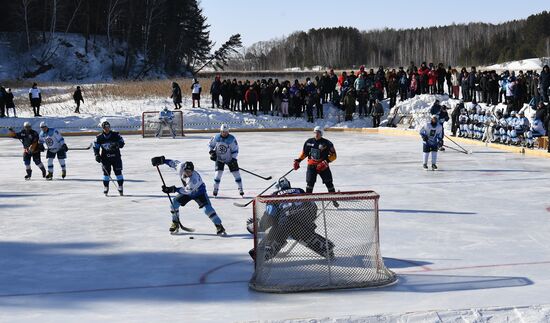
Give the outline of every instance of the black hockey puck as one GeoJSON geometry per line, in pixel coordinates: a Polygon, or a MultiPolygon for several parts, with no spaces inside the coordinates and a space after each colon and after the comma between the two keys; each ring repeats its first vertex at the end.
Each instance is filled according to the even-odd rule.
{"type": "Polygon", "coordinates": [[[194,239],[194,237],[192,236],[190,236],[189,239],[194,239]]]}

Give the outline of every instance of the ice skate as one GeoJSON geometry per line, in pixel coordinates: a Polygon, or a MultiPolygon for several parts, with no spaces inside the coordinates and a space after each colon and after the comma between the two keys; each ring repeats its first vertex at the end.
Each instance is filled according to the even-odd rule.
{"type": "Polygon", "coordinates": [[[226,236],[227,234],[225,230],[225,229],[222,224],[215,224],[217,230],[216,234],[220,236],[226,236]]]}
{"type": "Polygon", "coordinates": [[[177,233],[179,229],[179,223],[174,221],[172,221],[172,224],[169,230],[170,233],[173,234],[177,233]]]}
{"type": "Polygon", "coordinates": [[[218,189],[215,188],[213,191],[213,193],[212,193],[214,197],[217,197],[218,193],[218,189]]]}
{"type": "Polygon", "coordinates": [[[238,188],[239,194],[241,197],[244,197],[244,192],[242,188],[238,188]]]}
{"type": "Polygon", "coordinates": [[[26,174],[27,173],[24,178],[26,179],[24,180],[29,180],[31,179],[32,171],[33,170],[26,170],[26,174]]]}
{"type": "Polygon", "coordinates": [[[45,176],[46,180],[52,180],[53,178],[53,173],[51,172],[47,172],[49,173],[45,176]]]}
{"type": "Polygon", "coordinates": [[[427,164],[423,164],[423,168],[424,170],[428,170],[428,168],[427,164]]]}
{"type": "Polygon", "coordinates": [[[431,167],[432,170],[434,171],[438,169],[437,165],[436,164],[432,164],[431,167]]]}
{"type": "Polygon", "coordinates": [[[118,188],[119,195],[122,196],[123,196],[123,188],[124,187],[120,186],[118,188]]]}
{"type": "Polygon", "coordinates": [[[46,173],[47,175],[46,170],[45,168],[41,168],[43,178],[46,178],[46,173]]]}
{"type": "Polygon", "coordinates": [[[109,191],[109,187],[108,186],[104,186],[104,188],[103,192],[105,196],[107,196],[109,191]]]}
{"type": "Polygon", "coordinates": [[[62,170],[61,177],[62,175],[62,179],[64,179],[66,176],[66,170],[62,170]]]}

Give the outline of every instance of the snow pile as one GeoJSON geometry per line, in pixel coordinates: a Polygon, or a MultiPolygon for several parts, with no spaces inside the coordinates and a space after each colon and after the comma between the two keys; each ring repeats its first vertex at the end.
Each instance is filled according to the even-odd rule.
{"type": "Polygon", "coordinates": [[[540,72],[545,64],[548,64],[550,57],[545,57],[543,58],[535,58],[527,59],[516,61],[512,61],[499,64],[496,64],[488,66],[480,67],[481,70],[494,70],[498,72],[507,70],[510,71],[517,71],[521,70],[523,71],[527,71],[531,70],[540,72]]]}

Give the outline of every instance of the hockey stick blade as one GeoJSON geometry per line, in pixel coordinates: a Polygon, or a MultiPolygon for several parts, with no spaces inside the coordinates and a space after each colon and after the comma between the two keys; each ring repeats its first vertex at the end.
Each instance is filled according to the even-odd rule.
{"type": "Polygon", "coordinates": [[[249,174],[260,178],[264,180],[271,180],[272,178],[272,176],[265,177],[257,174],[255,173],[242,168],[238,168],[244,172],[249,174]]]}
{"type": "Polygon", "coordinates": [[[246,207],[252,203],[254,201],[252,200],[246,203],[240,203],[234,202],[233,205],[239,207],[246,207]]]}
{"type": "Polygon", "coordinates": [[[88,150],[92,147],[92,143],[91,143],[86,147],[82,147],[72,148],[68,148],[68,150],[88,150]]]}
{"type": "Polygon", "coordinates": [[[195,229],[194,228],[186,227],[181,224],[181,222],[178,222],[180,228],[185,231],[188,232],[195,232],[195,229]]]}
{"type": "MultiPolygon", "coordinates": [[[[236,203],[238,202],[233,203],[234,206],[241,207],[245,207],[251,204],[254,200],[255,199],[251,199],[249,202],[245,203],[236,203]]],[[[256,196],[260,196],[263,194],[272,187],[278,183],[276,182],[273,183],[260,193],[256,196]]],[[[295,169],[293,168],[291,169],[283,175],[280,177],[285,177],[295,169]]]]}

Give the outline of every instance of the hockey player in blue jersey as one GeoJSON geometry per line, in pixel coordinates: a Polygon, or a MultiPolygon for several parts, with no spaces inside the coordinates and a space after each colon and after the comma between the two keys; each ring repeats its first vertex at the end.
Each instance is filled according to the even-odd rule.
{"type": "Polygon", "coordinates": [[[96,137],[93,148],[96,161],[102,164],[103,171],[103,175],[104,194],[107,195],[109,190],[110,174],[112,169],[117,179],[119,195],[123,196],[123,188],[124,178],[122,174],[123,166],[121,156],[120,149],[124,147],[125,143],[123,139],[118,132],[111,131],[109,121],[104,121],[101,125],[103,132],[96,137]]]}
{"type": "Polygon", "coordinates": [[[199,206],[215,225],[216,229],[216,234],[221,235],[226,235],[226,233],[221,220],[212,206],[207,193],[205,185],[199,173],[195,171],[193,163],[189,161],[182,163],[177,160],[166,159],[162,156],[155,158],[154,164],[159,165],[165,164],[177,171],[179,177],[183,184],[183,187],[169,186],[162,185],[162,191],[165,193],[177,193],[176,197],[172,200],[171,210],[172,216],[172,224],[169,230],[172,233],[177,233],[179,226],[179,207],[185,205],[192,200],[196,202],[199,206]]]}
{"type": "MultiPolygon", "coordinates": [[[[264,213],[256,227],[256,233],[264,237],[258,243],[257,247],[264,256],[265,261],[274,258],[282,248],[286,245],[289,238],[292,238],[323,257],[334,258],[334,243],[315,232],[317,225],[315,224],[318,214],[318,210],[317,206],[314,202],[290,201],[283,201],[268,204],[264,213]]],[[[279,179],[277,186],[278,190],[271,195],[276,196],[282,196],[300,194],[305,194],[304,190],[300,188],[292,188],[290,182],[284,177],[279,179]]],[[[249,219],[246,227],[249,232],[254,233],[253,219],[249,219]]],[[[254,260],[256,256],[256,251],[252,249],[248,252],[254,260]]]]}
{"type": "Polygon", "coordinates": [[[432,155],[431,157],[432,164],[431,166],[432,170],[437,170],[437,154],[438,148],[441,144],[443,135],[442,125],[438,122],[438,115],[432,115],[430,120],[419,132],[423,140],[423,169],[428,170],[427,164],[430,151],[432,155]]]}
{"type": "Polygon", "coordinates": [[[242,181],[237,160],[239,152],[239,149],[237,141],[235,137],[229,133],[229,126],[226,124],[222,124],[220,128],[220,133],[212,137],[209,143],[209,149],[210,159],[215,162],[215,169],[216,173],[214,183],[213,195],[217,196],[222,175],[224,170],[224,166],[227,165],[237,184],[239,193],[242,197],[244,194],[242,181]]]}
{"type": "Polygon", "coordinates": [[[54,158],[57,157],[62,171],[61,173],[63,180],[66,176],[66,165],[65,160],[67,156],[66,154],[68,150],[68,148],[64,141],[63,137],[57,130],[53,128],[49,128],[47,124],[43,120],[40,124],[41,131],[39,135],[39,144],[45,145],[46,153],[46,157],[48,161],[47,168],[48,166],[48,173],[46,176],[46,180],[52,180],[54,167],[53,162],[54,158]]]}
{"type": "Polygon", "coordinates": [[[164,109],[159,112],[158,123],[159,121],[158,126],[156,134],[156,137],[160,137],[162,131],[165,126],[169,128],[172,138],[176,138],[176,132],[174,129],[174,124],[173,126],[174,118],[174,113],[167,108],[169,107],[164,107],[164,109]]]}

